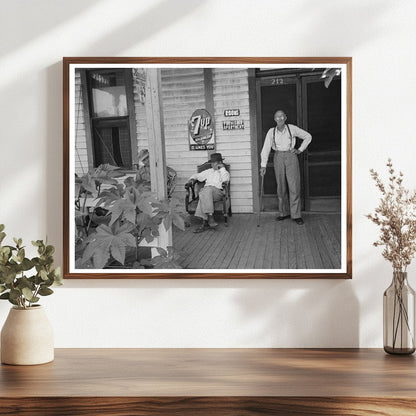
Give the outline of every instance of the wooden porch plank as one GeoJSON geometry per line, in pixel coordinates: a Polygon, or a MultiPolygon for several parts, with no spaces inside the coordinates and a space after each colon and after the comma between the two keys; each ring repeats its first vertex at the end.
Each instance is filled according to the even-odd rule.
{"type": "Polygon", "coordinates": [[[331,259],[328,253],[327,247],[325,243],[326,241],[326,237],[320,225],[321,215],[319,214],[316,219],[316,221],[312,221],[313,236],[316,240],[318,249],[321,256],[322,261],[324,269],[328,269],[335,268],[331,261],[331,259]]]}
{"type": "Polygon", "coordinates": [[[311,269],[315,268],[315,261],[312,248],[309,242],[308,234],[311,232],[309,227],[307,223],[308,219],[305,218],[305,225],[301,227],[298,227],[299,233],[300,243],[300,247],[302,251],[303,255],[304,262],[304,266],[303,268],[307,269],[311,269]]]}
{"type": "Polygon", "coordinates": [[[264,251],[263,268],[266,269],[272,269],[272,261],[274,253],[273,251],[274,249],[274,237],[276,233],[276,226],[277,222],[275,219],[275,215],[272,216],[274,217],[270,217],[270,222],[266,227],[266,234],[265,239],[266,243],[266,247],[264,251]]]}
{"type": "Polygon", "coordinates": [[[280,256],[279,254],[280,262],[280,268],[284,269],[288,269],[289,267],[289,257],[288,236],[288,220],[284,220],[280,222],[279,221],[278,225],[281,229],[280,248],[280,256]]]}
{"type": "Polygon", "coordinates": [[[227,248],[238,229],[235,227],[226,227],[226,228],[215,230],[211,237],[212,243],[212,248],[210,252],[209,249],[201,259],[201,264],[207,268],[216,268],[220,269],[220,266],[223,259],[222,255],[227,252],[227,248]],[[217,236],[214,235],[217,234],[217,236]]]}
{"type": "MultiPolygon", "coordinates": [[[[243,269],[247,268],[246,265],[250,252],[251,247],[253,244],[253,240],[255,236],[253,238],[253,231],[250,226],[250,234],[246,241],[242,250],[240,259],[239,260],[237,268],[241,268],[243,269]]],[[[251,224],[250,221],[249,224],[251,224]]]]}
{"type": "Polygon", "coordinates": [[[282,228],[280,225],[280,223],[275,220],[274,226],[273,245],[274,248],[272,258],[272,269],[280,269],[284,267],[282,267],[281,256],[281,246],[282,232],[282,228]]]}
{"type": "MultiPolygon", "coordinates": [[[[239,268],[239,263],[242,257],[244,250],[250,239],[252,235],[251,226],[250,222],[246,220],[242,220],[241,225],[239,226],[243,228],[243,233],[242,233],[239,241],[238,242],[234,256],[229,265],[230,270],[231,269],[235,269],[239,268]]],[[[248,215],[252,216],[254,215],[250,214],[248,215]]]]}
{"type": "Polygon", "coordinates": [[[192,251],[187,258],[184,263],[184,268],[200,268],[200,266],[196,266],[194,262],[196,258],[200,258],[202,251],[205,247],[209,246],[209,242],[210,243],[208,234],[214,231],[208,230],[202,233],[193,233],[193,230],[190,230],[193,236],[193,244],[189,246],[192,247],[192,251]]]}
{"type": "Polygon", "coordinates": [[[187,228],[184,232],[174,229],[174,248],[182,254],[181,264],[183,268],[194,269],[262,269],[266,270],[293,269],[321,269],[340,268],[341,260],[341,244],[340,215],[332,214],[304,214],[305,224],[301,227],[289,219],[281,222],[276,222],[273,213],[262,213],[260,219],[260,226],[257,228],[257,214],[234,214],[230,221],[229,227],[225,227],[220,218],[217,230],[208,230],[199,234],[193,233],[193,227],[187,228]]]}
{"type": "Polygon", "coordinates": [[[319,227],[323,237],[322,240],[322,244],[325,248],[327,254],[330,260],[331,264],[331,268],[339,268],[339,261],[337,260],[335,251],[333,245],[332,240],[324,224],[324,219],[325,218],[321,217],[319,222],[318,223],[318,227],[319,227]]]}
{"type": "Polygon", "coordinates": [[[250,227],[246,220],[246,222],[241,221],[241,218],[236,217],[239,219],[236,222],[234,227],[237,231],[233,236],[229,249],[228,254],[223,260],[220,267],[226,269],[231,268],[230,265],[232,261],[237,255],[237,250],[244,234],[246,230],[251,228],[250,227]]]}
{"type": "Polygon", "coordinates": [[[331,256],[331,260],[335,268],[339,268],[341,265],[341,259],[340,252],[341,248],[337,241],[335,236],[333,227],[330,226],[328,222],[327,217],[323,217],[321,222],[321,226],[327,236],[326,242],[328,249],[329,255],[331,256]]]}
{"type": "Polygon", "coordinates": [[[253,230],[254,241],[252,241],[248,255],[246,266],[247,269],[254,269],[256,264],[256,260],[257,252],[260,250],[264,250],[264,245],[262,245],[262,237],[260,233],[257,229],[256,225],[253,230]]]}
{"type": "Polygon", "coordinates": [[[294,221],[290,220],[286,220],[286,221],[288,225],[288,241],[289,269],[296,269],[297,267],[297,257],[299,254],[297,250],[295,239],[295,231],[294,227],[300,227],[294,221]]]}
{"type": "Polygon", "coordinates": [[[192,259],[193,264],[191,268],[200,268],[202,269],[206,267],[207,256],[206,258],[207,253],[212,254],[212,248],[218,246],[218,233],[214,230],[208,230],[196,235],[199,236],[200,240],[199,244],[196,245],[196,252],[192,259]]]}
{"type": "MultiPolygon", "coordinates": [[[[311,251],[311,255],[313,260],[313,264],[312,268],[317,269],[323,269],[325,268],[322,259],[318,246],[318,244],[314,235],[312,223],[311,225],[308,220],[305,223],[307,230],[308,245],[311,251]]],[[[312,218],[311,221],[313,221],[312,218]]]]}
{"type": "Polygon", "coordinates": [[[305,253],[306,249],[304,242],[304,240],[306,237],[305,233],[306,233],[305,225],[300,226],[293,222],[292,224],[293,234],[295,245],[296,269],[306,269],[305,253]]]}

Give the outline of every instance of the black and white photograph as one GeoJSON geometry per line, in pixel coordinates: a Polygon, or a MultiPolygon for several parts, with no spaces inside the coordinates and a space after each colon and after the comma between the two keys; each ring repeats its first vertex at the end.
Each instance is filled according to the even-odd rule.
{"type": "Polygon", "coordinates": [[[64,250],[65,254],[64,277],[114,278],[351,278],[351,58],[170,58],[64,58],[64,250]]]}

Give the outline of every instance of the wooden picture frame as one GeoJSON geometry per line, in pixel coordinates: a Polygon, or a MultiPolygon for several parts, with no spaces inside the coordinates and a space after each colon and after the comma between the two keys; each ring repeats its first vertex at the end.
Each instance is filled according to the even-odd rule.
{"type": "Polygon", "coordinates": [[[164,278],[272,279],[277,278],[352,278],[352,57],[255,58],[245,57],[222,58],[148,57],[65,57],[63,61],[63,220],[64,278],[164,278]],[[273,173],[273,158],[269,156],[264,181],[260,175],[260,155],[267,130],[275,126],[274,112],[280,109],[286,113],[287,123],[311,132],[313,141],[298,157],[300,167],[302,216],[306,224],[300,225],[290,219],[277,221],[276,179],[273,173]],[[231,174],[229,207],[223,213],[228,224],[219,216],[217,229],[193,234],[196,220],[193,215],[185,216],[185,229],[181,235],[174,225],[183,225],[176,212],[184,209],[185,183],[214,152],[221,153],[231,174]]]}

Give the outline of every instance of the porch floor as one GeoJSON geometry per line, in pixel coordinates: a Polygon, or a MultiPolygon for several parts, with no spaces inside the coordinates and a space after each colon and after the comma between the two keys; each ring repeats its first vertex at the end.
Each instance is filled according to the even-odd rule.
{"type": "Polygon", "coordinates": [[[188,269],[339,269],[341,265],[341,214],[325,213],[303,213],[304,225],[300,226],[290,219],[275,221],[276,213],[262,212],[260,218],[260,226],[257,227],[257,214],[233,214],[228,221],[229,226],[225,228],[223,219],[217,217],[218,227],[201,233],[193,233],[195,226],[199,224],[195,218],[191,217],[192,221],[191,226],[184,231],[175,230],[173,234],[173,245],[175,249],[181,256],[181,267],[188,269]]]}

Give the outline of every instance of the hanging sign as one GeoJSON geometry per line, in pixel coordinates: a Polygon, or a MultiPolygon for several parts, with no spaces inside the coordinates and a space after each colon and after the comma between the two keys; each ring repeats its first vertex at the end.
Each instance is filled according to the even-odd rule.
{"type": "Polygon", "coordinates": [[[227,117],[239,116],[240,114],[240,110],[238,109],[228,109],[224,110],[224,116],[227,117]]]}
{"type": "Polygon", "coordinates": [[[198,109],[193,112],[188,122],[188,134],[189,138],[190,150],[215,150],[214,123],[213,118],[207,110],[203,109],[198,109]]]}
{"type": "Polygon", "coordinates": [[[233,130],[244,129],[244,120],[226,120],[228,121],[223,121],[222,126],[223,124],[223,130],[233,130]]]}

